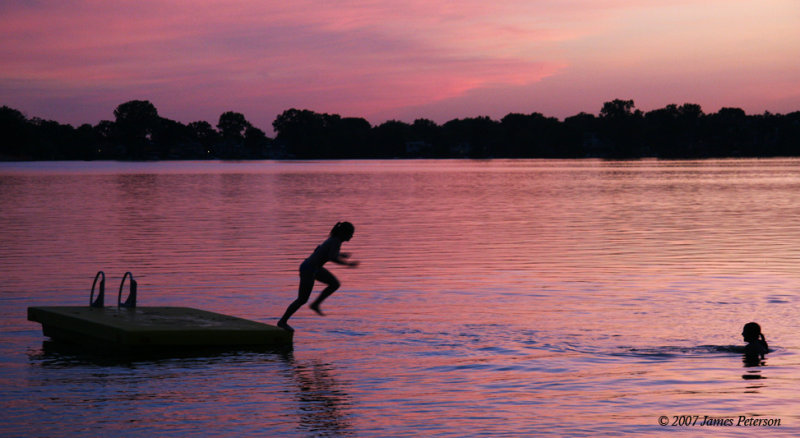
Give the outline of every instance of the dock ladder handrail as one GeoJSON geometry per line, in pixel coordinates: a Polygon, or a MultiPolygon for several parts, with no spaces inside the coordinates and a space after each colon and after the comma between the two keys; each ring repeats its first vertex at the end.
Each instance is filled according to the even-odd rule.
{"type": "Polygon", "coordinates": [[[124,276],[120,285],[118,296],[118,307],[132,308],[136,308],[136,301],[137,283],[134,279],[131,272],[126,272],[124,276]],[[121,296],[126,277],[130,277],[130,286],[129,293],[128,297],[124,303],[121,302],[121,296]]]}
{"type": "Polygon", "coordinates": [[[90,307],[97,307],[101,308],[104,307],[104,301],[105,279],[105,275],[103,271],[98,271],[94,279],[90,295],[90,307]],[[96,301],[94,298],[94,293],[97,282],[99,277],[102,277],[100,281],[98,295],[96,301]]]}

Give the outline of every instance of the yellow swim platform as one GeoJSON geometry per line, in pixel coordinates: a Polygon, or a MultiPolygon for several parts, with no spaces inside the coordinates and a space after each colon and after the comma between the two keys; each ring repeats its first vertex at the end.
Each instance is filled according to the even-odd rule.
{"type": "Polygon", "coordinates": [[[105,307],[103,303],[105,275],[102,271],[97,274],[92,289],[89,306],[53,306],[28,308],[28,320],[41,323],[44,335],[56,340],[96,347],[126,350],[185,348],[225,348],[229,347],[276,348],[292,348],[293,333],[271,325],[217,313],[185,307],[136,307],[136,283],[131,274],[126,272],[121,284],[117,307],[105,307]],[[129,296],[125,303],[121,302],[122,289],[127,277],[131,279],[129,296]],[[99,276],[102,276],[98,298],[94,300],[94,290],[99,276]]]}

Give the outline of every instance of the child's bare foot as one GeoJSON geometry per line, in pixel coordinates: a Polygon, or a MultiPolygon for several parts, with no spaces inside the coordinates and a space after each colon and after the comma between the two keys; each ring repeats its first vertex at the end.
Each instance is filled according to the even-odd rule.
{"type": "Polygon", "coordinates": [[[320,304],[312,303],[309,307],[320,316],[325,316],[325,314],[320,310],[319,305],[320,304]]]}
{"type": "Polygon", "coordinates": [[[287,323],[287,322],[280,320],[277,324],[278,327],[290,332],[294,332],[294,329],[290,326],[287,323]]]}

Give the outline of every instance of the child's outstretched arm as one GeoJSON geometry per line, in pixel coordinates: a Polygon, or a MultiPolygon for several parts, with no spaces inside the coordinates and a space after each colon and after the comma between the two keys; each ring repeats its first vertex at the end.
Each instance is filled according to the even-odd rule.
{"type": "Polygon", "coordinates": [[[345,252],[340,252],[337,257],[331,260],[332,262],[343,265],[351,267],[355,267],[359,265],[359,261],[349,261],[350,254],[345,252]]]}

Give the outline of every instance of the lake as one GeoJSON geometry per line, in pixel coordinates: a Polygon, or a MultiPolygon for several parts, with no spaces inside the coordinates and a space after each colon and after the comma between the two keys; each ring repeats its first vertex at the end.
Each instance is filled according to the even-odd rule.
{"type": "Polygon", "coordinates": [[[799,435],[800,331],[800,159],[693,161],[513,160],[415,160],[287,162],[72,162],[0,163],[0,404],[2,436],[584,436],[613,435],[739,436],[754,433],[799,435]],[[106,304],[112,306],[121,276],[130,270],[139,283],[138,305],[195,307],[273,324],[297,294],[298,266],[327,235],[332,225],[345,219],[356,225],[355,237],[342,248],[362,263],[356,270],[328,264],[343,286],[323,304],[324,318],[304,307],[290,320],[296,331],[292,353],[237,351],[158,357],[111,357],[55,344],[42,335],[40,325],[26,320],[28,305],[87,305],[94,274],[102,269],[108,277],[106,304]],[[760,323],[772,350],[759,366],[745,366],[740,351],[742,326],[751,320],[760,323]],[[766,427],[741,424],[754,419],[771,423],[766,427]]]}

